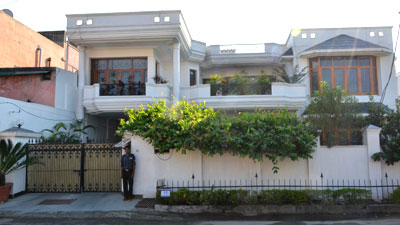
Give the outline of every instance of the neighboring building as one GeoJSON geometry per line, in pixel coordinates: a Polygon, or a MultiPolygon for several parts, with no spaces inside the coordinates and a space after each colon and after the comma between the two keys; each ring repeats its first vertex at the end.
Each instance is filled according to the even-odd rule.
{"type": "Polygon", "coordinates": [[[9,67],[55,67],[64,69],[73,72],[77,72],[79,60],[79,55],[76,47],[65,42],[65,31],[49,32],[43,32],[43,34],[34,31],[1,10],[0,11],[0,25],[2,33],[0,37],[0,68],[9,67]]]}
{"type": "MultiPolygon", "coordinates": [[[[154,102],[154,99],[164,99],[169,104],[180,99],[201,103],[205,101],[208,106],[230,112],[235,111],[252,110],[256,108],[273,109],[282,108],[302,112],[306,105],[311,91],[319,88],[319,81],[326,80],[331,86],[340,85],[361,102],[367,102],[371,94],[375,101],[379,101],[383,90],[388,80],[393,53],[391,27],[313,29],[293,30],[285,44],[268,43],[256,45],[208,46],[204,43],[192,40],[181,11],[158,11],[154,12],[134,12],[67,15],[67,35],[70,41],[79,45],[79,95],[77,117],[83,119],[85,115],[91,121],[107,121],[107,126],[117,126],[118,118],[122,117],[125,108],[134,108],[154,102]],[[243,91],[237,91],[237,87],[232,84],[215,85],[205,84],[213,74],[218,74],[228,79],[237,73],[243,73],[254,83],[260,75],[273,75],[273,68],[280,65],[285,67],[288,74],[292,74],[296,64],[301,69],[308,66],[310,74],[300,84],[274,83],[268,87],[261,87],[257,84],[246,85],[243,91]]],[[[387,88],[384,103],[392,107],[397,96],[397,79],[393,68],[393,75],[387,88]]]]}
{"type": "Polygon", "coordinates": [[[39,134],[44,129],[49,129],[59,122],[69,123],[75,121],[75,117],[77,93],[77,71],[79,59],[77,48],[69,44],[65,43],[65,32],[61,31],[38,33],[14,19],[10,11],[4,10],[0,10],[0,25],[2,33],[0,39],[0,116],[7,119],[0,121],[0,131],[12,129],[21,124],[23,129],[28,129],[39,134]]]}

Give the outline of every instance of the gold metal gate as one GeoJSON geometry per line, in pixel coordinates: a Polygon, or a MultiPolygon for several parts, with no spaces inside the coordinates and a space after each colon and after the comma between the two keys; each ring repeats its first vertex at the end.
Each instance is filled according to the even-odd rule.
{"type": "Polygon", "coordinates": [[[31,151],[27,157],[35,157],[39,159],[40,163],[27,167],[27,177],[26,188],[27,192],[79,192],[83,191],[94,192],[118,192],[121,190],[120,169],[120,164],[121,150],[115,147],[110,143],[92,143],[88,144],[34,144],[28,145],[31,151]]]}

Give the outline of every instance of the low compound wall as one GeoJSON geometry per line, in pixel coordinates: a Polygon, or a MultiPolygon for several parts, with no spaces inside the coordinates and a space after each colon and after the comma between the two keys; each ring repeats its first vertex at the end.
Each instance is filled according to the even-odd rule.
{"type": "Polygon", "coordinates": [[[204,155],[197,151],[188,151],[185,155],[178,152],[173,152],[162,154],[155,154],[153,146],[138,136],[130,136],[132,151],[136,156],[137,164],[134,185],[134,194],[141,195],[145,197],[155,197],[157,182],[172,184],[181,186],[203,184],[227,185],[232,184],[248,185],[263,182],[285,182],[285,184],[306,183],[321,183],[321,175],[323,175],[322,182],[326,184],[332,182],[336,183],[355,184],[371,181],[379,181],[387,179],[384,174],[388,173],[389,179],[396,179],[400,177],[397,172],[400,168],[399,164],[389,167],[382,162],[374,162],[370,156],[376,152],[380,151],[379,142],[379,136],[380,128],[370,126],[364,130],[364,145],[352,146],[339,146],[331,148],[317,145],[312,159],[295,161],[287,160],[278,162],[279,171],[276,175],[272,171],[273,164],[267,159],[261,162],[229,154],[209,156],[204,155]]]}

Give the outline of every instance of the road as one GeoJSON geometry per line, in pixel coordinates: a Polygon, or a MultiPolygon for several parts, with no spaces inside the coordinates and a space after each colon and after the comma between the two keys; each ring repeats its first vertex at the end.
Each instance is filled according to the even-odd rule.
{"type": "Polygon", "coordinates": [[[377,216],[347,217],[341,218],[338,216],[325,218],[312,216],[304,217],[293,216],[277,217],[270,217],[266,218],[260,217],[253,217],[207,215],[171,215],[171,214],[159,216],[154,215],[144,216],[135,216],[134,214],[124,218],[112,217],[107,218],[103,217],[92,217],[90,214],[85,217],[80,216],[79,218],[63,217],[62,218],[53,216],[46,217],[45,215],[38,217],[23,216],[21,217],[15,216],[9,217],[2,215],[0,218],[0,225],[47,225],[53,224],[68,225],[87,225],[91,224],[100,225],[130,224],[137,225],[237,225],[310,225],[400,225],[400,215],[394,216],[377,216]]]}

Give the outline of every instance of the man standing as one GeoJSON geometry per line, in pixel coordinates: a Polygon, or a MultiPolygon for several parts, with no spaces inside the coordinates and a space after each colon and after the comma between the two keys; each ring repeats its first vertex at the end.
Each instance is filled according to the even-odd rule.
{"type": "Polygon", "coordinates": [[[135,156],[131,153],[130,144],[128,143],[125,147],[125,155],[122,156],[121,161],[121,177],[123,180],[124,200],[124,201],[128,200],[129,202],[133,197],[133,181],[136,164],[135,161],[135,156]]]}

